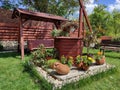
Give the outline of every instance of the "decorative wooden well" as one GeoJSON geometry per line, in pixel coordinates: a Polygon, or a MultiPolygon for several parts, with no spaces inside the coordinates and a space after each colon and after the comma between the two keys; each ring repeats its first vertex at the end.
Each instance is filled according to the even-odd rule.
{"type": "Polygon", "coordinates": [[[59,55],[59,59],[63,54],[65,57],[72,56],[74,59],[77,55],[81,55],[82,54],[83,46],[84,31],[84,18],[85,20],[89,30],[92,31],[92,29],[88,19],[87,14],[84,8],[83,2],[84,1],[80,0],[79,1],[80,8],[79,13],[80,11],[79,16],[79,26],[78,31],[76,37],[56,37],[54,40],[54,46],[57,50],[59,55]]]}
{"type": "Polygon", "coordinates": [[[63,55],[66,57],[72,56],[74,58],[78,55],[82,54],[83,44],[83,40],[79,38],[65,37],[59,37],[55,38],[55,39],[54,43],[55,41],[54,45],[56,49],[57,49],[59,54],[59,58],[63,55]]]}

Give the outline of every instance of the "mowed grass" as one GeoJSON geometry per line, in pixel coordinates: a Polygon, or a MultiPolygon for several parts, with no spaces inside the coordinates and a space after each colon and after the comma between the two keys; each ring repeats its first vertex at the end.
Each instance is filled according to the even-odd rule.
{"type": "MultiPolygon", "coordinates": [[[[108,63],[112,65],[115,65],[117,70],[115,73],[111,73],[109,74],[103,75],[103,77],[97,78],[94,79],[94,77],[90,78],[86,83],[88,82],[89,83],[84,86],[85,85],[80,85],[83,86],[79,89],[76,90],[120,90],[120,52],[105,51],[106,61],[108,63]]],[[[89,52],[96,53],[99,51],[97,50],[92,50],[89,52]]]]}
{"type": "MultiPolygon", "coordinates": [[[[24,65],[25,61],[30,59],[30,55],[25,55],[25,60],[23,61],[20,60],[20,55],[16,53],[3,53],[5,54],[0,53],[0,90],[43,90],[41,86],[34,82],[34,78],[27,72],[24,71],[24,65]]],[[[94,76],[90,78],[84,80],[80,82],[79,83],[79,87],[69,87],[61,89],[64,90],[119,90],[120,88],[120,53],[116,52],[111,52],[109,51],[105,52],[106,58],[106,62],[110,64],[115,65],[117,69],[118,70],[114,73],[105,74],[99,77],[98,76],[94,77],[94,76]]],[[[95,53],[99,50],[92,50],[89,52],[95,53]]],[[[49,90],[49,87],[48,89],[45,90],[49,90]]]]}
{"type": "MultiPolygon", "coordinates": [[[[16,53],[0,53],[0,90],[40,90],[39,86],[33,82],[32,77],[30,77],[29,73],[25,72],[24,73],[24,68],[23,63],[25,62],[20,60],[20,55],[19,55],[16,53]]],[[[28,60],[29,58],[29,56],[25,56],[25,60],[28,60]]]]}

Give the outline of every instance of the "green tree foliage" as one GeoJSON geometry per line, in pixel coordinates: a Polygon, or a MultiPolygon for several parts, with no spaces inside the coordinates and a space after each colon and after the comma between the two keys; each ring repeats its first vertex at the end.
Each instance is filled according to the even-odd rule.
{"type": "Polygon", "coordinates": [[[107,23],[108,25],[110,15],[109,12],[108,12],[105,10],[106,6],[102,5],[97,5],[99,6],[95,7],[93,13],[89,16],[91,25],[92,25],[93,30],[98,30],[99,34],[98,36],[104,35],[107,29],[107,23]]]}
{"type": "Polygon", "coordinates": [[[36,10],[42,12],[49,13],[62,16],[66,16],[73,13],[75,10],[75,8],[79,6],[78,1],[79,0],[21,0],[22,2],[21,3],[26,6],[27,6],[28,9],[36,10]]]}
{"type": "Polygon", "coordinates": [[[0,0],[1,6],[2,8],[7,9],[12,9],[14,7],[18,7],[18,4],[14,2],[17,0],[0,0]]]}
{"type": "MultiPolygon", "coordinates": [[[[66,17],[72,14],[77,10],[78,10],[79,4],[78,0],[1,0],[0,3],[2,3],[2,8],[10,9],[14,7],[18,7],[22,5],[23,6],[27,9],[32,10],[38,11],[42,12],[49,13],[57,15],[66,17]],[[17,5],[16,3],[17,1],[17,5]]],[[[90,0],[82,0],[85,2],[89,3],[90,0]]]]}
{"type": "Polygon", "coordinates": [[[108,23],[108,29],[109,29],[107,33],[109,35],[115,37],[120,37],[120,11],[118,10],[113,10],[112,14],[111,12],[110,21],[108,23]]]}
{"type": "Polygon", "coordinates": [[[113,12],[111,13],[106,10],[106,6],[102,5],[97,5],[99,6],[95,7],[93,12],[90,16],[89,14],[90,22],[92,26],[93,31],[98,31],[99,32],[98,36],[105,35],[109,36],[118,37],[120,36],[120,27],[119,29],[120,23],[120,11],[118,10],[113,10],[113,12]]]}
{"type": "MultiPolygon", "coordinates": [[[[78,10],[79,4],[79,0],[21,0],[23,5],[27,6],[28,9],[36,10],[42,12],[49,13],[57,15],[66,17],[70,15],[71,14],[73,14],[76,10],[77,8],[78,10]]],[[[83,0],[84,2],[89,3],[90,0],[83,0]]]]}

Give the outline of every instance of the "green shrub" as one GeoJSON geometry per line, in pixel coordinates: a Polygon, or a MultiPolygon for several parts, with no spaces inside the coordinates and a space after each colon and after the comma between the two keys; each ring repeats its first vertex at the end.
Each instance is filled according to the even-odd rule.
{"type": "Polygon", "coordinates": [[[0,51],[3,50],[3,46],[4,45],[0,44],[0,51]]]}
{"type": "Polygon", "coordinates": [[[55,30],[52,30],[51,35],[54,37],[62,36],[59,34],[63,31],[57,29],[53,29],[55,30]]]}
{"type": "Polygon", "coordinates": [[[39,45],[39,48],[35,51],[32,53],[32,61],[35,65],[40,66],[45,66],[46,58],[46,50],[43,44],[39,45]]]}
{"type": "Polygon", "coordinates": [[[60,62],[56,59],[51,59],[49,60],[48,60],[46,64],[47,64],[47,67],[53,68],[52,67],[55,62],[60,62]]]}
{"type": "Polygon", "coordinates": [[[111,40],[114,42],[120,42],[120,37],[116,37],[111,40]]]}
{"type": "Polygon", "coordinates": [[[49,57],[55,58],[56,57],[55,54],[55,50],[53,49],[46,49],[46,56],[49,57]]]}
{"type": "Polygon", "coordinates": [[[62,64],[66,64],[67,63],[67,59],[63,54],[61,57],[61,60],[60,60],[62,64]]]}
{"type": "Polygon", "coordinates": [[[54,37],[64,36],[68,37],[69,36],[69,32],[57,29],[53,29],[55,30],[52,30],[51,35],[54,37]]]}

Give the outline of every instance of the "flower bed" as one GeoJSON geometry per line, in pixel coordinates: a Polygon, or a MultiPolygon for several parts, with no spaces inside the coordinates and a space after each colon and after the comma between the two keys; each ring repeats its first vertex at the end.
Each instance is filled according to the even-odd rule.
{"type": "Polygon", "coordinates": [[[59,88],[59,89],[63,87],[61,86],[67,85],[65,84],[76,82],[84,78],[85,78],[95,75],[99,73],[104,72],[110,69],[114,68],[115,67],[111,65],[104,63],[106,64],[100,65],[92,65],[89,69],[88,71],[83,71],[79,70],[75,67],[71,67],[70,73],[66,75],[60,75],[55,72],[56,71],[52,69],[48,69],[48,71],[46,71],[39,67],[36,67],[36,69],[40,75],[41,76],[42,74],[42,77],[46,79],[48,82],[52,84],[54,89],[59,88]]]}
{"type": "MultiPolygon", "coordinates": [[[[34,52],[33,53],[33,58],[31,63],[35,65],[36,65],[36,69],[39,73],[41,75],[50,83],[54,85],[52,86],[56,89],[57,88],[62,88],[62,86],[67,85],[65,84],[72,83],[78,81],[83,78],[85,78],[89,76],[94,75],[98,73],[103,72],[111,68],[112,68],[112,66],[105,63],[105,62],[99,65],[97,65],[95,60],[97,59],[101,59],[102,55],[103,56],[102,52],[99,52],[95,55],[91,56],[87,55],[83,56],[81,55],[77,55],[77,56],[73,58],[72,56],[66,57],[68,56],[62,55],[59,59],[59,60],[53,55],[52,59],[48,60],[47,60],[46,56],[50,55],[49,54],[48,51],[46,51],[45,47],[42,45],[40,45],[39,49],[34,52]],[[83,63],[79,66],[81,67],[79,68],[75,65],[80,63],[83,63]],[[85,66],[88,66],[87,70],[86,68],[85,70],[85,66]]],[[[52,52],[51,53],[52,55],[52,52]]]]}

